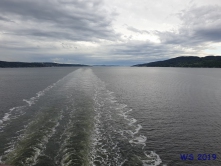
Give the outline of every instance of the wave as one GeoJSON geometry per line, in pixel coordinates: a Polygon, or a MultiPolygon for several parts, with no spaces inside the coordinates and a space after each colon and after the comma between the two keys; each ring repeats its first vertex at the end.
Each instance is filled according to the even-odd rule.
{"type": "MultiPolygon", "coordinates": [[[[124,103],[120,103],[116,97],[114,92],[108,90],[104,82],[99,79],[90,69],[79,69],[72,73],[64,84],[48,95],[48,101],[42,102],[35,108],[42,108],[32,118],[26,117],[29,119],[23,129],[19,130],[15,139],[7,144],[8,148],[0,159],[5,163],[18,166],[23,165],[35,166],[45,162],[44,160],[51,160],[52,164],[65,166],[72,165],[89,165],[96,166],[100,165],[111,166],[141,165],[146,166],[159,166],[162,162],[159,155],[153,151],[146,151],[147,136],[141,134],[142,126],[137,119],[131,115],[134,110],[124,103]],[[52,149],[53,153],[48,152],[52,149]],[[56,145],[54,147],[48,147],[56,145]]],[[[33,97],[28,100],[24,99],[27,105],[11,108],[7,114],[5,114],[3,124],[13,118],[16,118],[15,113],[19,116],[23,113],[25,108],[32,107],[40,97],[56,85],[56,83],[48,87],[44,90],[39,92],[33,97]]]]}
{"type": "Polygon", "coordinates": [[[147,137],[139,133],[142,128],[142,125],[138,123],[137,119],[136,119],[129,114],[134,110],[128,107],[128,105],[119,102],[117,98],[114,96],[114,92],[108,90],[104,82],[97,78],[94,99],[96,116],[94,118],[94,133],[92,136],[93,141],[92,145],[91,158],[91,165],[120,165],[125,166],[129,164],[135,165],[152,166],[156,166],[161,165],[162,161],[159,156],[155,152],[151,152],[148,156],[144,148],[146,145],[147,137]],[[134,153],[136,151],[139,153],[134,153]]]}
{"type": "Polygon", "coordinates": [[[23,131],[24,133],[18,136],[17,141],[15,142],[11,142],[8,150],[5,151],[5,155],[3,156],[4,160],[4,163],[20,166],[24,165],[28,165],[31,166],[36,164],[37,162],[38,157],[42,154],[46,147],[46,145],[51,137],[53,136],[56,131],[56,128],[60,125],[59,121],[61,120],[63,112],[62,109],[60,112],[57,108],[53,108],[40,113],[39,113],[34,121],[30,122],[23,131]]]}
{"type": "Polygon", "coordinates": [[[44,96],[46,92],[47,92],[51,89],[55,87],[56,84],[62,80],[61,78],[60,80],[59,80],[55,83],[54,83],[51,85],[47,87],[43,90],[36,93],[36,96],[32,97],[29,99],[23,99],[24,102],[26,102],[26,105],[19,106],[10,108],[8,112],[6,112],[2,118],[1,120],[0,118],[0,132],[4,132],[1,130],[10,123],[7,122],[10,121],[12,119],[16,119],[21,116],[25,114],[26,112],[25,113],[25,108],[32,106],[36,102],[37,102],[40,97],[44,96]]]}

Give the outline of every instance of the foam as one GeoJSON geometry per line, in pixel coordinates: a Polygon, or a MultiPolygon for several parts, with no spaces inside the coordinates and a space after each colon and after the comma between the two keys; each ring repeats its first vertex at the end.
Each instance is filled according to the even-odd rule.
{"type": "Polygon", "coordinates": [[[34,99],[35,98],[33,98],[29,100],[23,99],[24,103],[25,102],[30,106],[33,104],[35,104],[34,99]]]}
{"type": "Polygon", "coordinates": [[[149,160],[142,160],[143,164],[143,166],[157,166],[161,164],[162,162],[162,161],[159,156],[159,155],[152,151],[151,152],[148,156],[145,151],[145,153],[144,153],[148,159],[149,160]]]}
{"type": "Polygon", "coordinates": [[[45,92],[41,91],[37,93],[36,93],[38,98],[44,95],[44,93],[45,92]]]}
{"type": "Polygon", "coordinates": [[[43,90],[38,92],[37,92],[35,97],[31,97],[29,100],[25,99],[22,100],[25,102],[30,106],[32,106],[34,103],[35,105],[35,103],[40,97],[45,95],[45,92],[49,91],[49,90],[55,86],[57,82],[61,81],[60,80],[58,81],[55,83],[54,83],[43,90]]]}
{"type": "Polygon", "coordinates": [[[19,117],[20,116],[24,115],[25,113],[22,109],[28,106],[30,107],[31,106],[42,96],[48,91],[52,88],[59,82],[63,79],[63,77],[60,81],[59,79],[56,83],[54,83],[51,85],[45,88],[44,90],[37,92],[35,97],[31,97],[31,98],[27,100],[28,99],[23,99],[23,101],[27,103],[27,105],[19,106],[10,108],[9,111],[10,112],[5,113],[2,119],[0,119],[0,130],[4,128],[7,124],[4,124],[4,122],[6,122],[10,120],[11,119],[15,119],[19,117]]]}
{"type": "Polygon", "coordinates": [[[13,111],[18,107],[12,107],[14,108],[12,108],[8,110],[13,111]]]}
{"type": "Polygon", "coordinates": [[[126,108],[128,106],[125,104],[120,104],[119,107],[118,107],[115,109],[120,110],[126,108]]]}
{"type": "Polygon", "coordinates": [[[132,119],[131,117],[130,122],[128,125],[132,126],[133,124],[137,122],[137,120],[133,118],[132,119]]]}
{"type": "MultiPolygon", "coordinates": [[[[138,121],[134,118],[129,117],[128,113],[132,111],[133,110],[126,107],[129,107],[125,104],[122,104],[117,101],[116,97],[114,97],[112,92],[106,89],[104,85],[100,85],[100,86],[96,88],[94,97],[95,109],[96,114],[94,118],[95,121],[94,126],[94,134],[92,139],[93,141],[92,145],[91,158],[91,165],[93,165],[97,162],[98,162],[102,165],[109,165],[114,162],[116,166],[117,165],[123,165],[127,159],[125,159],[121,156],[119,142],[114,140],[110,135],[114,135],[114,133],[119,134],[125,138],[123,139],[127,139],[129,138],[124,135],[124,131],[125,132],[129,133],[132,138],[133,138],[135,134],[137,134],[142,127],[142,126],[138,124],[134,124],[138,121]],[[112,116],[118,115],[117,114],[123,117],[118,120],[122,120],[124,119],[126,123],[125,124],[127,125],[125,130],[119,126],[121,128],[115,128],[112,126],[108,126],[110,133],[106,132],[102,126],[107,122],[110,120],[114,122],[116,120],[112,116]],[[133,128],[136,131],[132,131],[133,128]],[[111,158],[108,155],[111,154],[111,158]],[[105,113],[104,111],[105,108],[105,113]]],[[[140,143],[142,142],[141,140],[140,143]]]]}
{"type": "MultiPolygon", "coordinates": [[[[3,123],[10,120],[12,118],[10,118],[13,112],[18,111],[25,106],[20,106],[18,107],[14,107],[10,109],[9,108],[9,112],[5,113],[3,117],[0,121],[0,124],[4,124],[3,123]]],[[[1,125],[0,130],[2,127],[1,125]]]]}
{"type": "MultiPolygon", "coordinates": [[[[59,120],[61,120],[63,111],[62,112],[61,110],[60,115],[56,116],[56,118],[50,120],[54,122],[54,126],[49,128],[43,133],[45,135],[40,139],[39,140],[40,142],[36,144],[35,144],[31,147],[34,151],[34,152],[31,156],[31,157],[25,159],[24,165],[35,165],[37,162],[38,157],[43,153],[46,148],[46,145],[51,137],[53,136],[56,131],[57,127],[60,125],[59,120]]],[[[25,139],[29,137],[29,134],[33,134],[31,133],[25,133],[25,132],[28,127],[29,126],[36,122],[37,121],[31,121],[28,125],[24,126],[24,128],[16,132],[18,134],[23,132],[23,134],[21,134],[15,137],[11,137],[14,139],[9,143],[8,143],[9,145],[7,149],[7,150],[4,151],[4,155],[6,156],[11,153],[13,154],[13,152],[15,156],[17,155],[14,150],[16,149],[18,141],[21,140],[25,139]]]]}
{"type": "Polygon", "coordinates": [[[136,130],[135,128],[135,132],[133,132],[134,135],[138,133],[140,130],[141,128],[142,130],[142,126],[139,124],[138,123],[136,130]]]}
{"type": "MultiPolygon", "coordinates": [[[[125,103],[120,103],[114,95],[114,92],[107,90],[104,82],[102,81],[95,75],[96,80],[95,84],[93,100],[94,100],[94,110],[96,115],[94,117],[94,132],[92,136],[92,145],[90,154],[91,160],[90,164],[94,166],[98,163],[101,165],[124,165],[128,159],[123,157],[121,153],[121,146],[119,146],[119,140],[114,138],[119,136],[123,138],[121,139],[127,141],[126,146],[131,146],[137,149],[139,148],[141,153],[145,153],[143,148],[147,145],[146,144],[147,137],[139,133],[142,128],[142,125],[137,123],[139,122],[137,120],[128,113],[134,111],[129,108],[125,103]],[[141,145],[143,147],[141,150],[141,145]]],[[[156,166],[163,162],[156,153],[152,152],[148,155],[145,154],[147,159],[141,160],[144,166],[156,166]]]]}
{"type": "Polygon", "coordinates": [[[2,121],[6,121],[9,120],[9,116],[12,114],[9,113],[5,113],[4,117],[3,117],[2,121]]]}
{"type": "Polygon", "coordinates": [[[133,144],[137,144],[146,145],[145,143],[147,139],[145,136],[140,136],[136,137],[129,141],[129,143],[133,144]]]}
{"type": "MultiPolygon", "coordinates": [[[[123,118],[131,122],[132,119],[129,119],[127,113],[131,112],[133,110],[131,109],[128,110],[124,112],[122,109],[121,112],[119,115],[125,117],[123,118]]],[[[133,120],[137,120],[135,119],[133,118],[133,120]]],[[[124,106],[124,108],[125,108],[125,107],[124,106]]]]}

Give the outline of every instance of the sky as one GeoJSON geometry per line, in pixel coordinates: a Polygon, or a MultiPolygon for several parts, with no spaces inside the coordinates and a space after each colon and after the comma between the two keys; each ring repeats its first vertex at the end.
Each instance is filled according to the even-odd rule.
{"type": "Polygon", "coordinates": [[[210,55],[216,56],[221,55],[221,0],[192,0],[188,1],[178,0],[79,0],[0,0],[0,60],[5,61],[40,62],[75,63],[93,65],[120,65],[127,66],[137,64],[163,60],[180,56],[197,56],[202,57],[210,55]]]}

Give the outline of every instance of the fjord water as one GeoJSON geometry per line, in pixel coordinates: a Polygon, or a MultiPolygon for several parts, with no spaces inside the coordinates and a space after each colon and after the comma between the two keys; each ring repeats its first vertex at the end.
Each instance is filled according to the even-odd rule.
{"type": "Polygon", "coordinates": [[[14,165],[51,166],[89,165],[100,166],[126,166],[183,165],[220,165],[221,117],[221,69],[179,68],[140,68],[118,67],[94,67],[90,68],[52,68],[0,69],[0,102],[1,106],[0,119],[0,155],[1,163],[14,165]],[[198,160],[198,154],[216,154],[216,160],[198,160]],[[181,161],[180,154],[194,154],[194,160],[181,161]]]}

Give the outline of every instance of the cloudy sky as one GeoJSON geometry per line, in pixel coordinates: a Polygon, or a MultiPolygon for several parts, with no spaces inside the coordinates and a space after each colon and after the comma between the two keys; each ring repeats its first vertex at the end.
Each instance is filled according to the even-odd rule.
{"type": "Polygon", "coordinates": [[[188,1],[178,0],[75,0],[0,0],[0,60],[10,61],[41,62],[78,63],[94,65],[104,64],[109,65],[130,65],[168,59],[169,58],[180,56],[196,56],[221,55],[221,0],[192,0],[188,1]]]}

